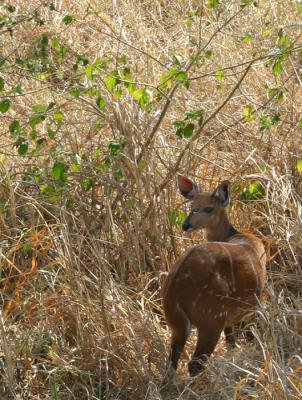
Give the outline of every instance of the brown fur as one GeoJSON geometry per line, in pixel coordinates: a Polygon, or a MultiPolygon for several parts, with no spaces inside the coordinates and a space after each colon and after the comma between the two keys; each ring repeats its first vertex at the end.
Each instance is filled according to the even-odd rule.
{"type": "Polygon", "coordinates": [[[206,207],[213,207],[213,212],[208,215],[202,211],[189,215],[187,225],[194,229],[205,228],[212,241],[191,248],[182,256],[168,276],[163,289],[163,303],[166,320],[172,331],[171,348],[169,360],[172,367],[176,370],[179,357],[189,334],[191,325],[196,326],[198,333],[198,338],[195,352],[189,364],[189,372],[192,377],[202,370],[204,363],[214,350],[223,328],[231,344],[234,340],[231,334],[233,325],[237,323],[248,313],[254,310],[257,304],[257,298],[260,294],[264,286],[266,257],[262,242],[255,235],[236,233],[229,222],[221,202],[221,198],[212,193],[199,193],[193,189],[183,195],[193,199],[192,210],[198,209],[202,210],[206,207]]]}

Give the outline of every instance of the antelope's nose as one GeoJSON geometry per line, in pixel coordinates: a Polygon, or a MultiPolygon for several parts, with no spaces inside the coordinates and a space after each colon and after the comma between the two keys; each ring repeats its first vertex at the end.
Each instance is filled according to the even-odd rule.
{"type": "Polygon", "coordinates": [[[188,217],[184,222],[182,226],[182,228],[184,231],[188,231],[188,230],[192,229],[189,219],[188,217]]]}

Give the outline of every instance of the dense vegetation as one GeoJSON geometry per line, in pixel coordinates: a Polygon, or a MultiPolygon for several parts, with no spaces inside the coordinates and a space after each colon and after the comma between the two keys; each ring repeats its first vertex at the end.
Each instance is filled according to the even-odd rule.
{"type": "MultiPolygon", "coordinates": [[[[0,398],[6,399],[302,399],[302,267],[302,208],[301,204],[302,144],[302,7],[301,1],[261,0],[150,1],[60,0],[48,1],[0,0],[0,230],[1,358],[0,398]],[[190,176],[206,190],[213,188],[221,179],[230,179],[234,185],[230,215],[237,229],[249,229],[261,237],[266,245],[269,260],[266,289],[253,327],[254,341],[248,344],[242,337],[237,349],[227,353],[222,339],[204,374],[189,380],[184,362],[174,385],[161,387],[169,340],[169,332],[162,317],[160,289],[165,276],[183,250],[203,239],[200,232],[191,235],[180,232],[187,207],[177,192],[175,176],[179,173],[190,176]]],[[[194,340],[193,334],[185,358],[189,358],[194,340]]]]}

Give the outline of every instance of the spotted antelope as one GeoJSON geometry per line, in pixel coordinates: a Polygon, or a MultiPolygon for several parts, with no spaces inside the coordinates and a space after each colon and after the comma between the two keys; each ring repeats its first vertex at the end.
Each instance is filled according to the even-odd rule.
{"type": "Polygon", "coordinates": [[[233,333],[233,327],[247,314],[254,310],[264,286],[266,270],[266,258],[264,246],[259,238],[252,234],[240,233],[229,222],[225,209],[230,200],[230,181],[224,181],[212,192],[201,192],[198,187],[189,179],[183,176],[178,176],[178,186],[181,194],[192,202],[191,212],[183,223],[183,230],[190,231],[197,229],[204,229],[208,241],[193,247],[183,254],[167,277],[163,291],[163,303],[166,320],[172,332],[171,345],[169,360],[169,371],[177,369],[178,361],[190,332],[192,325],[196,327],[198,337],[195,351],[191,360],[188,365],[190,375],[194,376],[203,370],[205,362],[212,353],[223,330],[225,334],[227,343],[231,346],[235,346],[235,339],[233,333]]]}

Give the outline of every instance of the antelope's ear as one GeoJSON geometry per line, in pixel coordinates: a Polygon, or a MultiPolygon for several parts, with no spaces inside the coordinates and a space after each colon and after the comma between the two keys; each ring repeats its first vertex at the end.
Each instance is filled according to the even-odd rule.
{"type": "Polygon", "coordinates": [[[178,185],[180,193],[186,198],[191,199],[193,198],[195,194],[199,192],[199,188],[188,178],[184,176],[180,175],[178,175],[178,185]]]}
{"type": "Polygon", "coordinates": [[[221,203],[222,206],[225,207],[229,204],[231,195],[231,182],[228,180],[224,180],[226,181],[222,181],[217,188],[213,191],[212,195],[213,197],[217,197],[220,199],[221,203]]]}

